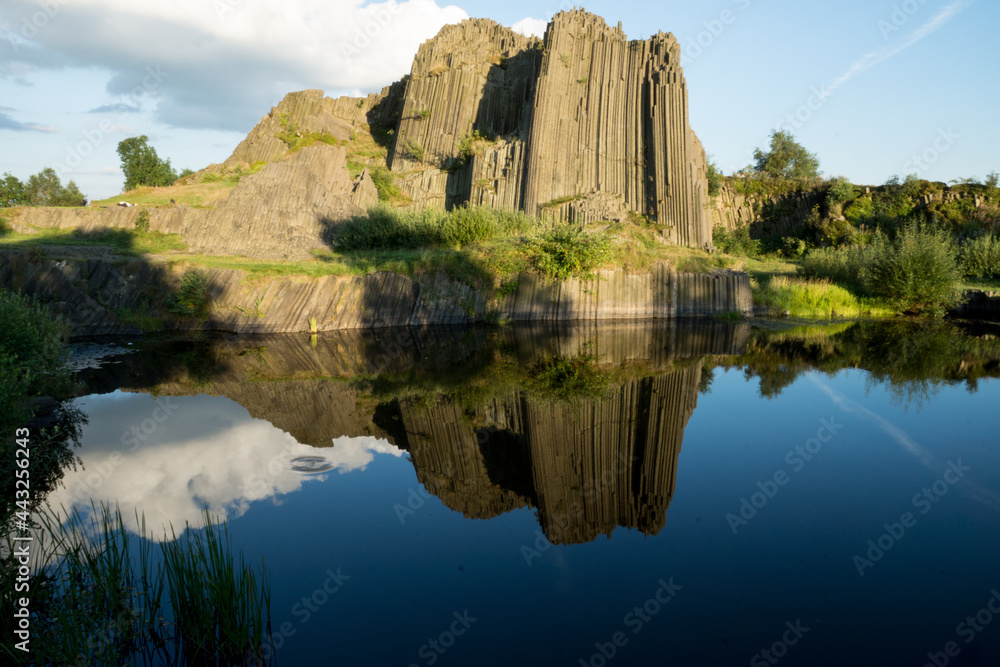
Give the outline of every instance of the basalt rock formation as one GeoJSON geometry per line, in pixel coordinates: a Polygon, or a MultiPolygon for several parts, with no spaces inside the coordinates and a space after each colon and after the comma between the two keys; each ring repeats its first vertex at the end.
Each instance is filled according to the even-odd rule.
{"type": "Polygon", "coordinates": [[[558,13],[550,23],[543,42],[521,36],[490,20],[478,19],[447,27],[420,47],[409,78],[390,162],[416,202],[448,206],[466,203],[521,210],[534,214],[549,212],[569,221],[620,220],[639,214],[661,225],[664,236],[681,245],[703,247],[710,245],[705,153],[688,122],[687,90],[680,65],[680,45],[671,34],[660,33],[644,41],[629,41],[619,27],[611,28],[600,17],[578,10],[558,13]],[[446,172],[429,173],[428,165],[446,172]]]}
{"type": "Polygon", "coordinates": [[[200,329],[247,333],[267,333],[340,330],[410,326],[469,324],[491,320],[526,322],[641,320],[705,317],[736,312],[749,316],[753,309],[749,276],[741,272],[678,273],[661,264],[644,273],[634,274],[619,270],[602,271],[594,280],[569,279],[559,283],[548,283],[532,273],[520,276],[517,290],[499,299],[442,275],[411,278],[385,271],[361,276],[255,276],[239,269],[206,268],[209,313],[205,319],[171,316],[167,297],[178,289],[185,267],[137,260],[115,262],[100,258],[69,260],[31,257],[29,253],[0,253],[0,285],[42,298],[53,311],[68,318],[75,336],[140,332],[129,320],[129,314],[143,313],[158,320],[165,329],[200,329]]]}

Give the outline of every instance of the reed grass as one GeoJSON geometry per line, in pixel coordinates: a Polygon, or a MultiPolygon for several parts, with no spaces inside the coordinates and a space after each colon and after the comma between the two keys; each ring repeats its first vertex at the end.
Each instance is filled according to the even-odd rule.
{"type": "MultiPolygon", "coordinates": [[[[171,527],[173,540],[156,544],[149,539],[144,517],[135,516],[141,534],[138,539],[128,533],[120,511],[101,504],[88,519],[75,510],[70,513],[45,509],[38,513],[33,550],[37,568],[31,576],[32,638],[28,655],[14,648],[7,629],[0,638],[0,659],[11,664],[107,665],[273,665],[273,658],[265,658],[263,647],[271,640],[270,591],[267,571],[262,561],[258,570],[247,565],[242,552],[234,557],[227,523],[214,524],[205,510],[206,529],[196,530],[187,525],[179,539],[171,527]]],[[[13,603],[16,564],[10,557],[14,543],[8,534],[2,561],[3,575],[0,597],[4,603],[13,603]]]]}

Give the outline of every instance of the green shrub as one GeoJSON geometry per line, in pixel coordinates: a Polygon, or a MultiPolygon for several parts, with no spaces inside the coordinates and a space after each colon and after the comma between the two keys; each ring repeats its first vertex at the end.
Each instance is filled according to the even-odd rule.
{"type": "Polygon", "coordinates": [[[761,242],[756,239],[750,239],[749,226],[743,226],[731,232],[723,227],[713,227],[713,244],[722,252],[732,255],[753,258],[760,256],[762,252],[761,242]]]}
{"type": "Polygon", "coordinates": [[[805,240],[797,237],[782,237],[781,242],[781,247],[780,251],[783,256],[792,259],[801,259],[805,254],[807,250],[807,245],[805,240]]]}
{"type": "Polygon", "coordinates": [[[862,224],[871,220],[874,214],[874,209],[871,197],[864,196],[853,200],[844,209],[843,214],[850,222],[856,225],[862,224]]]}
{"type": "Polygon", "coordinates": [[[424,162],[425,154],[424,149],[420,143],[413,141],[407,141],[405,145],[406,152],[408,153],[411,158],[418,162],[424,162]]]}
{"type": "Polygon", "coordinates": [[[960,263],[963,273],[967,276],[976,278],[993,277],[1000,277],[1000,239],[992,235],[988,235],[968,240],[960,246],[960,263]]]}
{"type": "Polygon", "coordinates": [[[723,184],[724,178],[714,161],[709,160],[707,163],[707,171],[708,193],[710,197],[716,197],[719,193],[723,184]]]}
{"type": "Polygon", "coordinates": [[[961,277],[957,255],[957,248],[950,235],[939,229],[914,223],[910,223],[900,231],[891,243],[880,238],[873,245],[875,260],[869,275],[869,288],[874,295],[886,297],[900,313],[942,315],[949,308],[959,304],[961,297],[958,288],[961,277]]]}
{"type": "Polygon", "coordinates": [[[482,151],[484,145],[490,143],[490,139],[482,132],[477,129],[462,136],[456,146],[456,151],[463,164],[469,162],[474,155],[482,151]]]}
{"type": "Polygon", "coordinates": [[[810,250],[800,263],[800,271],[807,277],[832,280],[834,282],[848,287],[859,294],[868,294],[868,274],[874,260],[874,244],[866,246],[855,245],[838,248],[822,248],[810,250]]]}
{"type": "Polygon", "coordinates": [[[139,211],[134,224],[137,231],[144,233],[149,232],[150,226],[150,214],[148,210],[142,209],[144,210],[139,211]]]}
{"type": "Polygon", "coordinates": [[[849,244],[852,242],[857,231],[847,220],[831,219],[822,222],[818,229],[822,242],[833,247],[849,244]]]}
{"type": "Polygon", "coordinates": [[[832,209],[838,205],[853,201],[857,197],[858,191],[851,183],[844,178],[837,178],[830,186],[827,192],[826,202],[828,209],[832,209]]]}
{"type": "Polygon", "coordinates": [[[612,258],[611,240],[603,236],[589,235],[579,231],[568,229],[558,229],[526,242],[530,265],[543,276],[555,280],[564,280],[570,277],[589,279],[612,258]]]}
{"type": "MultiPolygon", "coordinates": [[[[30,416],[25,403],[30,397],[44,395],[63,397],[72,389],[72,376],[63,366],[65,348],[70,332],[64,321],[54,318],[48,309],[36,300],[17,292],[0,289],[0,360],[0,430],[4,442],[13,435],[15,429],[23,425],[30,416]]],[[[8,473],[8,466],[14,466],[13,456],[7,457],[6,447],[0,446],[0,450],[5,456],[0,465],[0,470],[8,473]]],[[[11,503],[14,497],[12,491],[9,496],[11,503]]],[[[4,490],[8,480],[2,480],[4,490]]]]}
{"type": "Polygon", "coordinates": [[[209,314],[211,302],[211,296],[209,290],[207,273],[200,269],[188,269],[182,277],[180,286],[170,306],[170,311],[176,315],[183,317],[192,317],[205,320],[209,314]]]}
{"type": "Polygon", "coordinates": [[[528,234],[542,223],[538,220],[519,212],[511,212],[487,208],[461,207],[448,212],[429,209],[418,211],[404,211],[383,204],[370,208],[367,215],[353,217],[339,226],[335,232],[334,245],[341,250],[379,250],[442,247],[459,248],[508,236],[528,234]]]}

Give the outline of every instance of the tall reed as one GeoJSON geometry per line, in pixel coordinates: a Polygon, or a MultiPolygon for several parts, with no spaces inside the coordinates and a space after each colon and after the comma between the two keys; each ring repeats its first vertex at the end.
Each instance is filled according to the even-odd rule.
{"type": "MultiPolygon", "coordinates": [[[[62,513],[47,508],[38,513],[33,545],[34,571],[31,576],[32,635],[29,654],[14,649],[9,630],[0,635],[0,658],[15,664],[116,665],[273,665],[273,658],[263,658],[263,649],[271,634],[269,576],[262,560],[258,570],[246,565],[242,551],[234,558],[227,523],[213,524],[206,509],[204,530],[187,527],[179,539],[171,527],[173,540],[160,542],[156,554],[143,516],[135,515],[141,536],[130,536],[119,509],[101,505],[87,518],[77,510],[62,513]]],[[[0,601],[13,607],[15,572],[12,535],[7,535],[0,559],[0,601]]]]}

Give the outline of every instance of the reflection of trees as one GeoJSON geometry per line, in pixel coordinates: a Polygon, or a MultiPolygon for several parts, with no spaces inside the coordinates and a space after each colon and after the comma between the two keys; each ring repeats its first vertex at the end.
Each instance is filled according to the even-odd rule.
{"type": "Polygon", "coordinates": [[[1000,327],[985,324],[963,325],[945,321],[916,321],[894,320],[882,322],[860,322],[827,330],[818,327],[782,332],[756,331],[743,355],[716,360],[720,366],[742,368],[747,378],[759,378],[761,395],[768,398],[776,396],[805,372],[815,370],[831,374],[850,367],[867,370],[871,386],[882,385],[899,402],[919,404],[933,396],[941,385],[964,383],[970,392],[976,392],[980,378],[1000,377],[1000,327]]]}

